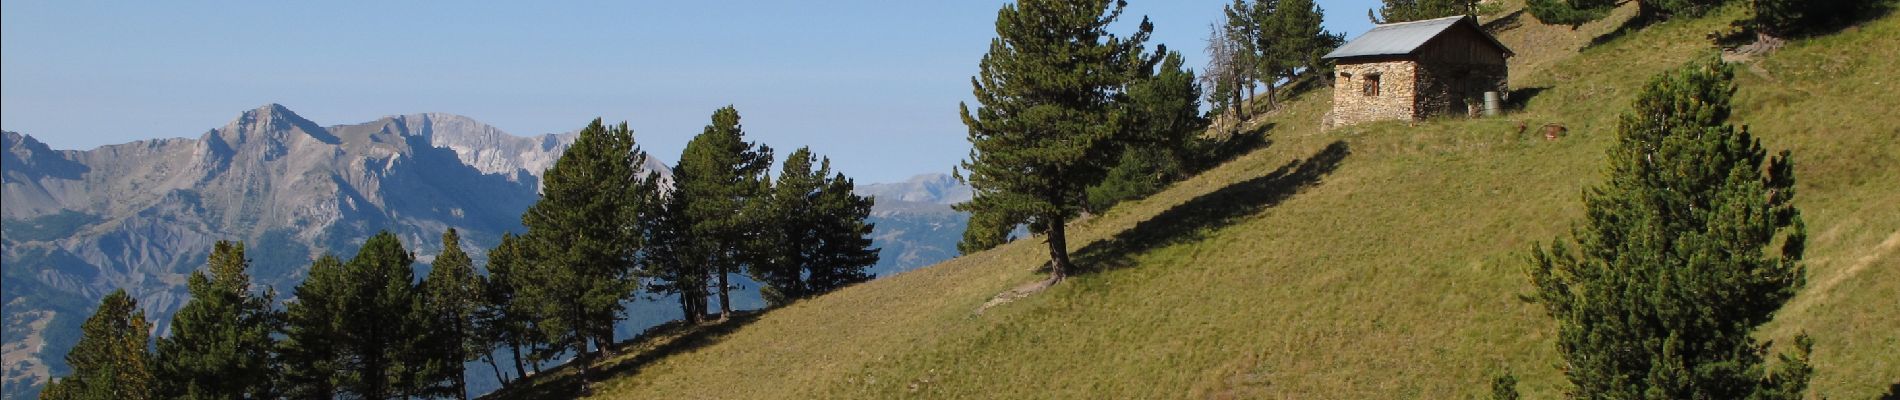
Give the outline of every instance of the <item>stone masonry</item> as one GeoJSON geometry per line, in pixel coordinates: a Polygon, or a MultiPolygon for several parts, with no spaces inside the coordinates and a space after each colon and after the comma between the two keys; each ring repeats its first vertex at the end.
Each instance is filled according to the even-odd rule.
{"type": "Polygon", "coordinates": [[[1415,118],[1418,114],[1414,81],[1417,76],[1417,63],[1409,60],[1392,60],[1337,65],[1333,91],[1333,110],[1330,121],[1332,126],[1345,126],[1374,121],[1389,120],[1409,120],[1415,118]],[[1368,93],[1365,87],[1373,81],[1376,75],[1379,88],[1376,95],[1368,93]]]}

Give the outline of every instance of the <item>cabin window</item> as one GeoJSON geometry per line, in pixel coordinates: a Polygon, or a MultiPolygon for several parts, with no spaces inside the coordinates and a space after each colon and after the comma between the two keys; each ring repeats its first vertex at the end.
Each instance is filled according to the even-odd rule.
{"type": "Polygon", "coordinates": [[[1381,76],[1377,74],[1369,74],[1365,76],[1363,84],[1362,91],[1365,96],[1380,96],[1380,88],[1381,76]]]}

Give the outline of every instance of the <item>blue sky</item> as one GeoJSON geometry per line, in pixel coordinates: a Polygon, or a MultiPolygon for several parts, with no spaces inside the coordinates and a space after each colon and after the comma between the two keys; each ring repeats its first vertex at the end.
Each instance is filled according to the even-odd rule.
{"type": "MultiPolygon", "coordinates": [[[[991,37],[999,1],[657,2],[501,2],[119,2],[10,0],[0,4],[0,128],[30,134],[58,149],[84,149],[141,139],[196,136],[264,103],[280,103],[322,125],[365,122],[386,115],[437,111],[465,115],[518,135],[572,131],[596,117],[629,122],[645,149],[670,163],[718,106],[737,105],[750,138],[786,152],[803,144],[834,160],[834,167],[864,182],[896,181],[917,173],[946,172],[968,152],[956,104],[970,98],[969,80],[991,37]]],[[[1221,17],[1222,0],[1135,0],[1130,3],[1123,33],[1145,14],[1156,24],[1155,40],[1183,53],[1199,69],[1208,24],[1221,17]]],[[[1322,0],[1330,29],[1355,34],[1370,28],[1364,12],[1379,0],[1322,0]]]]}

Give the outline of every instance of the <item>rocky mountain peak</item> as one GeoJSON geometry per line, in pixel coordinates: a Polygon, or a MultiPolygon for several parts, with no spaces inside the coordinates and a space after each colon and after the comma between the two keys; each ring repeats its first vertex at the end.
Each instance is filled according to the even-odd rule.
{"type": "Polygon", "coordinates": [[[281,104],[270,103],[251,110],[245,111],[225,126],[207,133],[206,139],[217,138],[230,148],[240,148],[250,143],[266,143],[279,145],[296,140],[302,137],[308,137],[324,143],[333,144],[339,143],[337,138],[319,125],[297,114],[281,104]]]}

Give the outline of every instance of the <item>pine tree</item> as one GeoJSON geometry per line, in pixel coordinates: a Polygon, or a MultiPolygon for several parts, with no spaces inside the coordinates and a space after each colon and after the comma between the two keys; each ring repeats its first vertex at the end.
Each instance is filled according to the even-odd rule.
{"type": "Polygon", "coordinates": [[[476,360],[488,349],[485,339],[478,335],[476,323],[484,295],[484,280],[475,272],[472,260],[462,249],[457,231],[451,227],[441,236],[444,250],[434,261],[430,272],[420,285],[421,305],[418,318],[424,325],[426,342],[421,344],[425,354],[421,368],[424,376],[422,383],[436,390],[438,394],[452,394],[461,399],[468,398],[464,364],[476,360]],[[446,380],[448,387],[439,386],[446,380]]]}
{"type": "Polygon", "coordinates": [[[1368,17],[1375,24],[1387,24],[1440,18],[1461,15],[1476,15],[1478,2],[1474,0],[1383,0],[1381,8],[1375,11],[1369,9],[1368,17]]]}
{"type": "Polygon", "coordinates": [[[532,259],[516,298],[537,309],[537,326],[556,351],[570,351],[581,358],[580,386],[585,389],[592,357],[610,352],[615,324],[625,311],[621,301],[632,297],[637,289],[638,259],[642,244],[638,219],[645,193],[653,190],[637,166],[644,165],[646,154],[639,148],[625,122],[609,128],[595,118],[544,176],[543,197],[523,215],[532,259]]]}
{"type": "Polygon", "coordinates": [[[496,246],[488,252],[488,277],[484,290],[487,312],[484,331],[490,339],[490,347],[500,347],[508,349],[511,353],[516,378],[528,376],[524,363],[527,359],[523,352],[524,347],[531,348],[541,342],[532,321],[539,319],[535,309],[519,299],[519,293],[526,284],[524,274],[529,267],[528,263],[531,257],[525,253],[527,249],[521,238],[511,233],[505,233],[496,246]]]}
{"type": "Polygon", "coordinates": [[[748,267],[749,275],[761,284],[761,296],[769,306],[780,306],[805,297],[810,293],[805,282],[805,267],[817,244],[812,239],[819,231],[817,224],[820,217],[814,208],[816,198],[829,171],[828,165],[815,172],[812,168],[815,160],[808,148],[802,147],[793,151],[784,161],[776,181],[764,201],[756,203],[758,215],[764,218],[756,226],[759,230],[754,247],[759,255],[748,267]]]}
{"type": "Polygon", "coordinates": [[[1288,21],[1286,17],[1287,10],[1282,7],[1283,0],[1255,0],[1250,9],[1251,15],[1247,20],[1253,24],[1251,36],[1255,42],[1252,46],[1252,65],[1255,70],[1254,77],[1267,91],[1267,110],[1277,109],[1278,96],[1282,78],[1290,77],[1292,70],[1298,66],[1293,57],[1300,40],[1287,37],[1291,28],[1285,25],[1288,21]]]}
{"type": "Polygon", "coordinates": [[[673,294],[680,303],[682,314],[687,321],[695,324],[703,322],[707,314],[711,267],[695,254],[704,253],[690,235],[692,223],[686,216],[684,198],[675,191],[669,194],[654,193],[648,196],[650,203],[658,205],[643,213],[642,225],[645,229],[647,267],[644,276],[650,282],[646,289],[652,293],[673,294]]]}
{"type": "Polygon", "coordinates": [[[170,337],[158,339],[154,371],[159,396],[167,398],[209,399],[257,399],[277,397],[275,366],[271,357],[277,341],[271,336],[279,329],[281,317],[272,309],[273,294],[252,292],[244,244],[218,240],[210,255],[205,269],[192,272],[187,283],[191,298],[173,317],[170,337]]]}
{"type": "MultiPolygon", "coordinates": [[[[1019,211],[995,209],[966,209],[961,210],[970,213],[969,220],[958,247],[959,253],[965,255],[991,249],[1014,240],[1013,233],[1017,227],[1029,219],[1019,211]]],[[[992,196],[1007,196],[1004,194],[996,194],[992,196]]]]}
{"type": "Polygon", "coordinates": [[[980,73],[972,82],[979,106],[973,111],[966,103],[959,107],[973,147],[970,157],[961,164],[977,194],[972,201],[958,205],[957,209],[982,214],[1028,217],[1031,227],[1045,233],[1050,250],[1052,282],[1061,280],[1074,269],[1068,253],[1065,222],[1082,211],[1084,190],[1100,182],[1125,147],[1124,128],[1128,118],[1116,103],[1125,85],[1137,76],[1145,56],[1139,52],[1153,28],[1145,19],[1134,34],[1126,38],[1109,34],[1105,29],[1119,18],[1126,2],[1102,0],[1026,0],[1002,7],[996,20],[997,35],[979,65],[980,73]]]}
{"type": "Polygon", "coordinates": [[[340,323],[337,330],[344,374],[338,388],[366,399],[386,399],[420,394],[416,345],[423,332],[414,317],[418,301],[411,264],[415,261],[393,233],[382,231],[366,240],[357,255],[344,265],[340,323]]]}
{"type": "Polygon", "coordinates": [[[750,266],[751,275],[762,284],[761,295],[772,306],[782,305],[870,279],[865,269],[877,262],[877,249],[871,248],[868,236],[873,226],[866,222],[872,203],[871,199],[855,194],[852,180],[840,174],[832,175],[829,159],[819,159],[806,148],[798,148],[787,157],[780,174],[765,200],[758,203],[764,219],[757,225],[759,259],[750,266]]]}
{"type": "Polygon", "coordinates": [[[68,376],[54,380],[41,392],[41,398],[63,400],[119,399],[140,400],[158,398],[154,391],[155,377],[151,370],[151,356],[147,349],[151,326],[133,298],[121,288],[106,296],[97,310],[82,325],[81,337],[65,358],[73,372],[68,376]]]}
{"type": "Polygon", "coordinates": [[[686,232],[690,242],[686,248],[689,261],[709,266],[720,298],[720,315],[723,320],[731,314],[730,274],[745,270],[743,265],[750,257],[750,220],[759,217],[745,211],[759,208],[752,204],[763,196],[762,184],[772,160],[772,148],[745,141],[739,114],[733,106],[727,106],[714,112],[709,125],[686,146],[675,169],[676,197],[683,208],[679,210],[684,220],[691,222],[686,232]]]}
{"type": "Polygon", "coordinates": [[[1652,79],[1617,126],[1617,143],[1611,148],[1607,182],[1584,193],[1587,219],[1574,233],[1574,245],[1561,242],[1534,250],[1530,272],[1537,299],[1559,322],[1558,342],[1577,398],[1771,398],[1798,395],[1795,385],[1805,385],[1805,356],[1776,373],[1764,373],[1765,345],[1748,337],[1804,285],[1804,269],[1798,264],[1805,244],[1803,222],[1792,202],[1794,191],[1791,160],[1785,151],[1772,159],[1748,131],[1727,124],[1734,89],[1732,68],[1712,56],[1652,79]]]}
{"type": "Polygon", "coordinates": [[[349,289],[353,284],[345,273],[342,261],[333,255],[325,254],[313,262],[305,280],[294,289],[295,299],[287,304],[285,315],[284,339],[279,345],[280,362],[283,369],[283,394],[289,399],[327,400],[336,398],[344,377],[341,372],[346,362],[344,355],[343,319],[349,316],[349,310],[342,308],[348,303],[349,289]]]}
{"type": "Polygon", "coordinates": [[[1277,48],[1276,57],[1280,59],[1283,70],[1280,76],[1290,85],[1299,72],[1313,74],[1324,81],[1330,78],[1332,68],[1322,57],[1343,43],[1343,35],[1335,34],[1323,29],[1325,11],[1312,0],[1279,0],[1274,15],[1277,22],[1274,24],[1277,48]]]}
{"type": "Polygon", "coordinates": [[[1199,114],[1200,87],[1194,73],[1185,69],[1182,55],[1160,48],[1158,52],[1166,55],[1157,68],[1129,85],[1123,106],[1130,117],[1128,143],[1119,163],[1111,169],[1103,182],[1087,189],[1088,211],[1099,214],[1120,201],[1147,196],[1156,192],[1167,184],[1184,177],[1190,164],[1189,144],[1205,128],[1206,122],[1199,114]]]}
{"type": "Polygon", "coordinates": [[[866,221],[874,204],[874,199],[855,194],[855,181],[839,173],[825,179],[826,172],[831,170],[829,158],[820,159],[820,167],[812,176],[820,178],[818,191],[811,194],[816,221],[813,225],[816,229],[805,240],[816,244],[804,267],[807,277],[806,288],[810,295],[823,294],[840,288],[873,279],[865,270],[879,261],[879,249],[871,247],[874,225],[866,221]]]}
{"type": "Polygon", "coordinates": [[[1268,51],[1262,44],[1271,45],[1271,39],[1263,31],[1264,15],[1270,15],[1271,8],[1262,9],[1262,5],[1241,0],[1234,0],[1233,4],[1224,6],[1225,24],[1223,36],[1232,44],[1228,47],[1232,54],[1229,58],[1232,98],[1240,123],[1252,119],[1255,84],[1265,79],[1259,72],[1275,68],[1267,64],[1264,54],[1268,51]]]}

